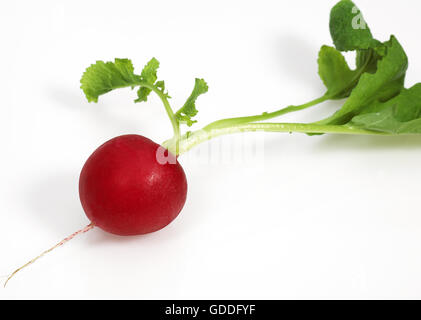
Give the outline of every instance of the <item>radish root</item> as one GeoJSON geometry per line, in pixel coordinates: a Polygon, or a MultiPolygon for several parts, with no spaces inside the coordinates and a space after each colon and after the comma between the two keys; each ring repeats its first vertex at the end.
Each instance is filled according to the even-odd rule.
{"type": "Polygon", "coordinates": [[[94,228],[94,224],[92,223],[85,227],[75,232],[58,243],[49,249],[45,251],[22,266],[14,271],[14,272],[10,274],[4,284],[4,288],[12,277],[21,270],[30,265],[42,257],[46,254],[63,245],[67,242],[71,240],[78,235],[81,234],[85,233],[94,228]]]}

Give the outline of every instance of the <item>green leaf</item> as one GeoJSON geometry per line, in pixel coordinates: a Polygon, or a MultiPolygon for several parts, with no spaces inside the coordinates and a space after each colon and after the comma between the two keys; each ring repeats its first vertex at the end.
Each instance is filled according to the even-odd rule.
{"type": "Polygon", "coordinates": [[[155,86],[163,92],[164,92],[165,88],[165,82],[163,81],[157,81],[155,84],[155,86]]]}
{"type": "Polygon", "coordinates": [[[167,94],[169,93],[165,91],[165,82],[163,81],[158,81],[155,83],[155,87],[163,93],[166,98],[172,98],[167,94]]]}
{"type": "Polygon", "coordinates": [[[351,125],[370,130],[379,131],[394,134],[398,134],[409,133],[407,134],[421,133],[421,82],[409,89],[403,89],[399,95],[385,102],[377,102],[370,106],[364,113],[354,117],[350,123],[351,125]]]}
{"type": "Polygon", "coordinates": [[[343,0],[339,2],[332,8],[330,16],[330,33],[336,48],[341,51],[350,51],[358,49],[366,49],[371,48],[377,45],[377,41],[373,37],[369,28],[366,23],[362,14],[353,2],[349,0],[343,0]]]}
{"type": "Polygon", "coordinates": [[[151,91],[151,89],[144,87],[140,87],[137,92],[138,98],[136,99],[135,100],[136,103],[142,102],[146,102],[147,100],[147,98],[151,91]]]}
{"type": "Polygon", "coordinates": [[[351,0],[342,0],[332,8],[330,16],[330,32],[337,51],[347,51],[356,50],[356,69],[351,71],[343,57],[339,52],[335,52],[333,48],[327,49],[322,48],[319,57],[319,73],[328,90],[327,95],[330,99],[339,99],[348,97],[353,89],[357,84],[362,74],[366,72],[375,73],[377,69],[377,63],[383,56],[377,53],[378,48],[382,47],[381,43],[373,38],[371,32],[360,11],[351,0]]]}
{"type": "MultiPolygon", "coordinates": [[[[151,85],[154,85],[157,80],[157,71],[159,67],[159,62],[157,59],[153,58],[145,65],[141,73],[141,80],[151,85]]],[[[152,90],[148,88],[144,87],[140,87],[137,93],[139,98],[134,101],[136,102],[146,102],[148,96],[152,90]]]]}
{"type": "Polygon", "coordinates": [[[344,104],[340,110],[330,117],[316,123],[320,124],[332,124],[336,125],[345,124],[358,114],[362,112],[363,109],[377,100],[382,101],[386,101],[399,93],[403,88],[404,79],[408,64],[408,59],[403,49],[395,37],[392,36],[390,41],[384,43],[384,49],[387,50],[385,55],[377,64],[377,69],[375,73],[365,73],[361,76],[357,85],[353,90],[349,98],[344,104]]]}
{"type": "Polygon", "coordinates": [[[373,73],[377,72],[377,67],[378,61],[382,59],[386,53],[387,52],[382,52],[384,48],[384,45],[380,42],[378,47],[372,48],[365,50],[357,50],[356,53],[356,65],[357,69],[364,69],[364,72],[373,73]]]}
{"type": "Polygon", "coordinates": [[[159,67],[160,63],[159,62],[156,58],[152,58],[145,66],[141,72],[141,76],[142,80],[150,84],[154,84],[156,82],[157,78],[157,71],[159,67]]]}
{"type": "Polygon", "coordinates": [[[86,97],[89,102],[97,102],[99,96],[117,88],[128,87],[135,86],[139,78],[134,73],[134,69],[131,61],[127,59],[118,59],[116,58],[114,62],[108,62],[98,61],[86,69],[81,79],[81,88],[85,94],[86,97]]]}
{"type": "Polygon", "coordinates": [[[339,51],[332,47],[324,46],[320,49],[318,61],[319,68],[318,72],[327,89],[326,95],[331,99],[339,99],[347,97],[358,81],[359,77],[359,70],[351,70],[348,65],[343,55],[339,51]]]}
{"type": "Polygon", "coordinates": [[[195,78],[195,85],[193,90],[191,94],[185,103],[182,108],[179,109],[175,115],[178,121],[185,123],[189,126],[192,126],[195,121],[191,119],[199,112],[196,108],[196,101],[198,97],[202,94],[206,93],[208,90],[208,86],[206,82],[202,79],[195,78]]]}

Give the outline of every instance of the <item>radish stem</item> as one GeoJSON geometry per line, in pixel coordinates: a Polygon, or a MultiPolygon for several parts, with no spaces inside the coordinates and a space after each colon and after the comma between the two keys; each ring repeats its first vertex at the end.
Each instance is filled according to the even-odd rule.
{"type": "MultiPolygon", "coordinates": [[[[228,122],[225,127],[221,127],[219,123],[215,129],[212,123],[203,129],[192,132],[182,136],[178,143],[179,151],[177,155],[179,155],[188,151],[201,143],[219,136],[236,133],[247,132],[254,132],[258,131],[265,132],[300,133],[329,134],[366,135],[376,135],[387,136],[387,133],[362,129],[348,125],[322,125],[314,124],[292,123],[249,123],[232,125],[228,122]]],[[[163,146],[167,148],[173,148],[174,140],[169,140],[163,143],[163,146]]]]}
{"type": "Polygon", "coordinates": [[[304,104],[296,106],[292,105],[276,111],[268,113],[266,112],[260,115],[240,117],[231,118],[219,120],[212,123],[205,127],[204,129],[215,129],[221,127],[226,127],[227,125],[242,124],[262,121],[271,119],[290,113],[303,110],[329,100],[328,96],[325,95],[321,97],[304,104]]]}

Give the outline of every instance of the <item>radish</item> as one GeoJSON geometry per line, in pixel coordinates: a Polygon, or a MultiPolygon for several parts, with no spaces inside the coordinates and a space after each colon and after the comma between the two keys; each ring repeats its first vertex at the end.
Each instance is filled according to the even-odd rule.
{"type": "Polygon", "coordinates": [[[92,224],[110,233],[124,236],[145,234],[157,231],[163,228],[175,219],[185,204],[187,192],[187,183],[185,174],[179,162],[162,164],[157,161],[157,156],[160,145],[140,135],[124,135],[112,139],[103,144],[88,158],[81,172],[79,183],[79,194],[84,211],[92,224]]]}
{"type": "Polygon", "coordinates": [[[208,139],[231,133],[253,131],[280,132],[300,132],[312,135],[325,133],[367,135],[421,134],[421,84],[408,89],[404,87],[405,72],[408,66],[408,59],[401,45],[393,35],[389,41],[381,42],[373,38],[369,28],[354,28],[355,18],[363,19],[352,1],[342,0],[331,11],[330,31],[336,48],[324,45],[319,52],[319,75],[328,89],[322,96],[307,103],[257,115],[225,119],[213,122],[202,129],[181,134],[180,125],[192,126],[197,121],[193,119],[198,112],[196,105],[197,98],[209,90],[205,80],[197,78],[192,93],[180,109],[174,112],[170,104],[164,81],[158,81],[157,74],[159,63],[154,57],[147,63],[140,74],[135,74],[132,62],[127,59],[116,59],[112,62],[99,61],[87,68],[81,79],[81,88],[89,102],[97,102],[99,96],[118,88],[138,88],[136,102],[146,101],[152,91],[161,101],[172,125],[173,137],[165,142],[161,146],[142,136],[136,135],[123,135],[110,140],[98,148],[85,163],[80,176],[79,189],[80,199],[84,210],[91,223],[74,233],[12,273],[5,284],[20,270],[34,262],[47,253],[69,241],[77,235],[98,227],[107,232],[123,236],[147,234],[162,229],[176,218],[185,204],[187,192],[186,177],[177,157],[208,139]],[[276,123],[262,122],[288,113],[303,110],[328,100],[347,99],[344,104],[331,117],[312,123],[276,123]],[[356,69],[351,71],[341,51],[356,51],[357,57],[356,69]]]}
{"type": "Polygon", "coordinates": [[[82,206],[91,223],[85,227],[69,236],[13,272],[6,280],[4,286],[18,272],[53,250],[69,241],[78,235],[98,227],[109,233],[123,236],[140,235],[155,232],[165,227],[177,217],[185,204],[187,193],[187,180],[183,169],[174,155],[149,139],[139,135],[122,135],[106,142],[97,149],[87,160],[81,171],[79,182],[79,194],[82,206]]]}

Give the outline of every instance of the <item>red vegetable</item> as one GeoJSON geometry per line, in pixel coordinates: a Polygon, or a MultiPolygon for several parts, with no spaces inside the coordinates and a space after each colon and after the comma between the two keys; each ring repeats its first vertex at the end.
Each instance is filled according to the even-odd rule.
{"type": "Polygon", "coordinates": [[[149,233],[162,229],[176,218],[184,205],[187,193],[187,183],[184,171],[179,162],[160,164],[157,160],[157,152],[160,145],[140,135],[124,135],[112,139],[100,146],[87,160],[81,172],[79,184],[79,191],[81,203],[86,214],[93,224],[108,232],[119,235],[137,235],[149,233]]]}

